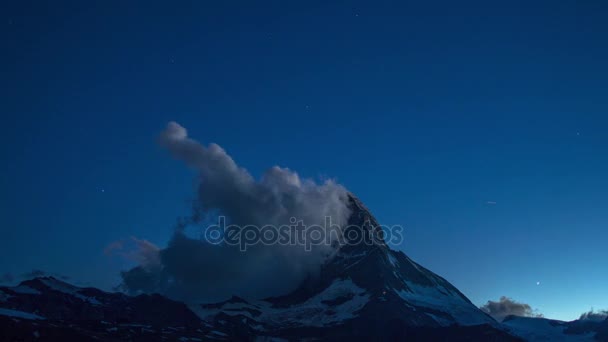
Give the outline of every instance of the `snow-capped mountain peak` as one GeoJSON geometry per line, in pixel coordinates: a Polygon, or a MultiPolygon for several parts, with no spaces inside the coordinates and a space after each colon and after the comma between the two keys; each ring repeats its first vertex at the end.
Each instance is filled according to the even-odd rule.
{"type": "MultiPolygon", "coordinates": [[[[371,322],[376,327],[397,324],[410,327],[448,327],[454,325],[466,326],[483,325],[494,327],[499,324],[471,303],[466,297],[446,280],[416,263],[400,251],[394,251],[380,238],[369,243],[347,244],[340,247],[337,253],[324,264],[319,275],[311,278],[290,294],[284,296],[253,302],[226,302],[213,305],[196,305],[191,308],[204,320],[212,324],[242,317],[249,328],[259,334],[287,336],[293,331],[301,332],[302,328],[310,326],[332,330],[337,333],[361,324],[368,326],[371,322]]],[[[357,198],[350,195],[351,216],[348,222],[349,229],[361,229],[365,234],[381,228],[369,211],[357,198]]]]}

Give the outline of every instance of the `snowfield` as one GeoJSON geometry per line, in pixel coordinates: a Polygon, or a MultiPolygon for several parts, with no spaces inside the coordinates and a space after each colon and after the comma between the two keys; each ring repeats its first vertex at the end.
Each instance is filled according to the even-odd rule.
{"type": "Polygon", "coordinates": [[[563,322],[549,319],[528,317],[511,317],[501,323],[510,333],[520,337],[528,341],[570,341],[574,342],[579,341],[595,341],[594,337],[595,333],[582,334],[578,335],[566,334],[567,322],[563,322]]]}
{"type": "Polygon", "coordinates": [[[21,311],[13,310],[4,308],[0,308],[0,315],[5,316],[24,319],[33,320],[43,320],[46,318],[34,314],[21,311]]]}
{"type": "MultiPolygon", "coordinates": [[[[418,285],[406,281],[406,284],[411,291],[403,290],[397,292],[402,299],[414,306],[428,308],[447,313],[457,322],[462,325],[495,324],[494,320],[478,311],[476,307],[457,294],[453,294],[446,289],[439,285],[428,287],[418,285]]],[[[443,326],[448,326],[454,323],[450,320],[428,312],[427,315],[433,318],[438,323],[443,326]]]]}
{"type": "Polygon", "coordinates": [[[355,284],[349,279],[340,279],[335,281],[323,291],[302,303],[285,308],[274,308],[271,303],[264,301],[226,303],[220,307],[211,309],[197,305],[190,307],[201,319],[208,319],[220,312],[231,316],[242,315],[271,326],[293,327],[302,326],[309,326],[320,327],[333,325],[357,316],[357,312],[363,308],[370,298],[366,291],[355,284]],[[259,315],[251,314],[258,311],[259,315]]]}
{"type": "Polygon", "coordinates": [[[81,288],[65,283],[55,279],[41,279],[42,283],[49,287],[50,289],[66,294],[71,295],[77,298],[90,303],[94,305],[103,305],[96,298],[92,297],[85,296],[80,293],[81,288]]]}

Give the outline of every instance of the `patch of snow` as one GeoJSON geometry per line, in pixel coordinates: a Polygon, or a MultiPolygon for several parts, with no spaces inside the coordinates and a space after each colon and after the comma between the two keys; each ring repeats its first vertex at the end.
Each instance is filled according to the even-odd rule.
{"type": "Polygon", "coordinates": [[[442,317],[440,317],[431,313],[426,313],[426,315],[432,318],[438,323],[442,326],[448,326],[452,324],[452,322],[442,317]]]}
{"type": "MultiPolygon", "coordinates": [[[[440,312],[444,312],[452,316],[455,322],[462,325],[495,324],[494,320],[482,313],[479,309],[459,295],[451,292],[438,284],[428,287],[415,284],[405,281],[406,285],[412,291],[404,290],[397,291],[397,294],[405,301],[413,306],[432,309],[440,312]]],[[[454,323],[446,319],[439,320],[435,319],[439,324],[446,326],[454,323]]]]}
{"type": "Polygon", "coordinates": [[[2,302],[6,301],[12,297],[14,297],[4,292],[0,289],[0,302],[2,302]]]}
{"type": "Polygon", "coordinates": [[[260,311],[258,307],[247,303],[225,303],[220,309],[216,308],[205,308],[199,305],[191,305],[189,308],[198,316],[203,319],[216,314],[221,311],[230,316],[242,315],[249,318],[254,319],[253,314],[246,309],[252,310],[256,310],[260,311]]]}
{"type": "Polygon", "coordinates": [[[564,332],[567,327],[565,322],[541,318],[523,317],[514,317],[502,323],[507,329],[511,333],[528,341],[570,341],[574,342],[579,341],[594,341],[594,337],[595,333],[579,334],[565,334],[564,332]]]}
{"type": "Polygon", "coordinates": [[[118,324],[122,327],[127,327],[144,328],[151,328],[151,326],[150,325],[138,324],[118,324]]]}
{"type": "Polygon", "coordinates": [[[92,297],[85,296],[78,292],[82,289],[77,287],[60,281],[48,279],[42,279],[41,281],[47,286],[52,289],[56,291],[71,295],[84,301],[88,302],[93,305],[103,305],[96,298],[92,297]]]}
{"type": "Polygon", "coordinates": [[[268,336],[259,336],[254,340],[257,342],[288,342],[288,340],[283,338],[268,336]]]}
{"type": "Polygon", "coordinates": [[[392,251],[389,251],[388,253],[388,257],[390,262],[393,267],[399,267],[399,263],[397,259],[394,255],[392,251]]]}
{"type": "Polygon", "coordinates": [[[20,285],[18,286],[9,288],[11,291],[22,294],[28,294],[39,295],[42,293],[41,292],[28,286],[24,285],[20,285]]]}
{"type": "Polygon", "coordinates": [[[411,261],[411,265],[413,265],[416,270],[420,272],[422,272],[418,264],[410,260],[411,261]]]}
{"type": "Polygon", "coordinates": [[[184,327],[166,327],[168,328],[164,328],[164,330],[171,330],[175,332],[179,331],[180,330],[184,330],[184,327]]]}
{"type": "Polygon", "coordinates": [[[32,320],[43,320],[46,318],[34,314],[21,311],[13,310],[4,308],[0,308],[0,315],[12,317],[25,319],[32,320]]]}
{"type": "MultiPolygon", "coordinates": [[[[363,289],[354,284],[351,279],[340,279],[335,281],[322,292],[302,303],[285,308],[274,308],[271,303],[263,301],[257,301],[251,304],[245,303],[228,303],[219,308],[204,308],[200,306],[191,306],[192,311],[204,320],[209,318],[221,312],[231,316],[242,315],[258,322],[273,326],[314,326],[319,327],[338,324],[345,320],[356,317],[358,311],[362,309],[369,301],[370,295],[363,289]],[[260,311],[260,315],[255,317],[245,309],[260,311]],[[334,304],[326,303],[338,299],[345,299],[334,304]]],[[[259,330],[264,330],[263,325],[259,324],[254,327],[259,330]]]]}
{"type": "Polygon", "coordinates": [[[365,255],[354,262],[350,264],[343,269],[343,271],[345,271],[351,268],[365,260],[372,255],[378,251],[379,251],[379,249],[375,249],[370,253],[365,253],[365,255]]]}
{"type": "Polygon", "coordinates": [[[214,330],[212,331],[211,332],[211,333],[216,335],[223,336],[228,336],[228,335],[224,333],[219,331],[214,330]]]}
{"type": "Polygon", "coordinates": [[[251,328],[255,329],[253,330],[261,331],[265,331],[266,329],[261,325],[257,324],[255,325],[251,325],[251,328]]]}
{"type": "Polygon", "coordinates": [[[263,315],[259,318],[263,321],[270,324],[286,324],[296,326],[315,326],[319,327],[337,324],[345,320],[356,317],[356,313],[364,307],[369,302],[370,296],[366,291],[353,283],[351,279],[346,279],[342,280],[335,280],[330,286],[320,293],[303,303],[282,309],[270,308],[263,310],[263,315]],[[342,303],[335,305],[329,305],[324,302],[346,297],[351,298],[342,303]]]}
{"type": "Polygon", "coordinates": [[[340,256],[345,259],[358,258],[362,258],[366,256],[368,254],[366,250],[363,251],[358,253],[351,254],[341,253],[340,256]]]}

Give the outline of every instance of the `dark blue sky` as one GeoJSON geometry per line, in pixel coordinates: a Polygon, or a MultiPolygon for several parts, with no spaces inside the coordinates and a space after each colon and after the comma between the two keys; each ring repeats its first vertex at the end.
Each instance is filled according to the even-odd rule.
{"type": "Polygon", "coordinates": [[[400,248],[417,261],[451,281],[477,304],[505,295],[527,303],[549,317],[570,319],[591,308],[608,308],[606,244],[608,240],[608,19],[608,6],[601,1],[495,2],[298,2],[185,2],[178,4],[107,2],[77,2],[2,3],[0,64],[2,143],[0,272],[18,274],[38,268],[107,288],[119,281],[118,272],[129,265],[102,252],[109,243],[132,235],[165,246],[177,216],[187,214],[193,193],[193,174],[156,145],[156,137],[170,119],[181,123],[198,141],[220,143],[238,162],[256,176],[274,164],[294,169],[307,178],[333,177],[359,196],[383,224],[400,224],[406,228],[406,241],[400,248]]]}

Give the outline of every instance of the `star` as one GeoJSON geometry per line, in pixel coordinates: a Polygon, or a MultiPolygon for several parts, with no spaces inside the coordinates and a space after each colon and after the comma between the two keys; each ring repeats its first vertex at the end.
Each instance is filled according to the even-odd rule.
{"type": "Polygon", "coordinates": [[[542,283],[540,281],[537,281],[536,285],[538,286],[542,283]]]}

